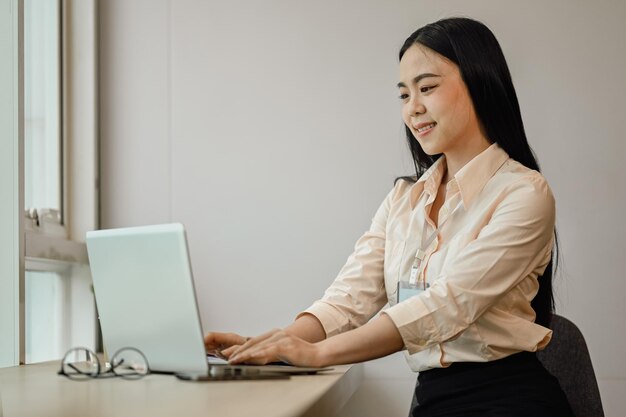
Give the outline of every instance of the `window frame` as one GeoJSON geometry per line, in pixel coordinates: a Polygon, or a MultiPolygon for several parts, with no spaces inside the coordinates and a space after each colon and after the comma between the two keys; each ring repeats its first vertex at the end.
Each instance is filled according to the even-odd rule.
{"type": "MultiPolygon", "coordinates": [[[[10,215],[0,210],[2,230],[11,230],[4,237],[0,237],[0,248],[7,254],[0,264],[0,338],[1,342],[0,367],[23,364],[25,360],[25,270],[48,271],[70,270],[75,267],[83,267],[88,264],[85,237],[86,231],[97,229],[99,225],[98,92],[97,58],[98,54],[98,0],[61,0],[61,98],[62,112],[61,129],[62,189],[61,204],[63,218],[60,224],[39,224],[27,216],[24,207],[24,42],[24,0],[0,0],[0,22],[3,29],[0,50],[3,55],[11,55],[0,69],[0,91],[12,91],[0,100],[0,106],[14,109],[10,115],[0,118],[0,145],[4,151],[0,157],[2,180],[1,198],[10,203],[10,215]]],[[[91,313],[97,322],[95,310],[91,313]]]]}
{"type": "Polygon", "coordinates": [[[20,354],[20,347],[24,345],[24,333],[20,317],[24,316],[23,301],[24,290],[23,239],[23,224],[22,220],[24,197],[23,170],[23,95],[19,95],[23,90],[23,31],[21,25],[23,21],[23,8],[20,0],[0,0],[0,53],[3,59],[0,60],[0,147],[4,151],[0,153],[0,197],[4,203],[0,207],[0,230],[6,231],[0,235],[0,367],[18,364],[23,358],[20,354]]]}

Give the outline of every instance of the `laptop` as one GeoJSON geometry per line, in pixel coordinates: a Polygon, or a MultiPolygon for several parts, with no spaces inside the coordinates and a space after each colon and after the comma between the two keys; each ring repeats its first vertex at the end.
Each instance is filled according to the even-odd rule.
{"type": "Polygon", "coordinates": [[[105,350],[110,356],[123,347],[134,347],[146,355],[151,373],[174,373],[184,379],[200,380],[205,379],[246,379],[264,375],[313,373],[330,369],[306,368],[278,365],[229,365],[208,360],[204,345],[203,332],[196,297],[185,230],[181,223],[93,231],[87,232],[86,241],[96,301],[105,350]]]}

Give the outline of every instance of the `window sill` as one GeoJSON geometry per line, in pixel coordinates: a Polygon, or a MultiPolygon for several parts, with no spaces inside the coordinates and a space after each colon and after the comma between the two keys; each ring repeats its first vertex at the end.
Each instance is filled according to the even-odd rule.
{"type": "Polygon", "coordinates": [[[25,231],[25,266],[27,270],[47,270],[60,268],[64,269],[73,264],[88,264],[88,257],[85,243],[77,242],[60,237],[54,236],[50,236],[35,232],[25,231]]]}

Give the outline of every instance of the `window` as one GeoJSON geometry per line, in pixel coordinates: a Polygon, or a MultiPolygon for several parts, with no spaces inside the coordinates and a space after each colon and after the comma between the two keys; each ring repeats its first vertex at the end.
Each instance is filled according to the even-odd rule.
{"type": "Polygon", "coordinates": [[[60,222],[62,195],[62,108],[61,47],[62,43],[61,28],[61,0],[24,0],[24,153],[25,207],[36,218],[38,209],[45,212],[48,219],[60,222]]]}
{"type": "Polygon", "coordinates": [[[10,150],[10,155],[2,156],[2,196],[8,209],[0,212],[0,222],[3,226],[0,241],[3,265],[0,277],[0,303],[3,315],[0,319],[0,339],[3,351],[0,355],[0,366],[60,358],[69,347],[77,345],[95,348],[97,333],[95,306],[84,239],[85,231],[97,228],[97,109],[96,34],[97,0],[70,1],[62,0],[0,0],[2,7],[0,11],[0,94],[0,104],[10,116],[0,117],[0,135],[3,149],[10,150]],[[4,353],[5,344],[12,352],[4,353]]]}
{"type": "MultiPolygon", "coordinates": [[[[61,221],[61,204],[63,196],[62,177],[62,65],[61,1],[57,0],[38,1],[34,0],[24,0],[23,22],[24,114],[24,205],[27,217],[24,230],[65,238],[67,237],[61,221]]],[[[25,277],[25,359],[26,363],[56,359],[70,346],[65,346],[63,334],[67,333],[69,317],[64,310],[66,289],[68,277],[64,270],[54,271],[52,266],[40,261],[41,271],[35,271],[28,261],[25,277]]]]}
{"type": "Polygon", "coordinates": [[[28,271],[26,274],[25,297],[27,301],[25,315],[25,339],[26,343],[25,352],[25,363],[39,362],[61,357],[68,348],[63,337],[66,330],[67,312],[65,312],[67,279],[61,274],[51,271],[28,271]]]}

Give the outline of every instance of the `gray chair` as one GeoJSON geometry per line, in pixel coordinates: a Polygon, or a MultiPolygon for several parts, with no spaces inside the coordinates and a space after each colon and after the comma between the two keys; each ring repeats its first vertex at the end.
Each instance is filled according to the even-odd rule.
{"type": "Polygon", "coordinates": [[[550,327],[553,331],[552,339],[547,348],[537,354],[539,359],[547,370],[557,378],[569,402],[575,417],[604,417],[600,394],[588,349],[583,335],[576,325],[564,317],[554,314],[551,320],[550,327]]]}
{"type": "MultiPolygon", "coordinates": [[[[600,394],[590,357],[584,337],[576,325],[564,317],[554,314],[551,320],[550,327],[553,331],[552,339],[547,348],[537,354],[538,358],[549,372],[557,378],[569,402],[575,417],[604,417],[600,394]]],[[[414,394],[410,410],[416,405],[416,399],[414,394]]]]}

